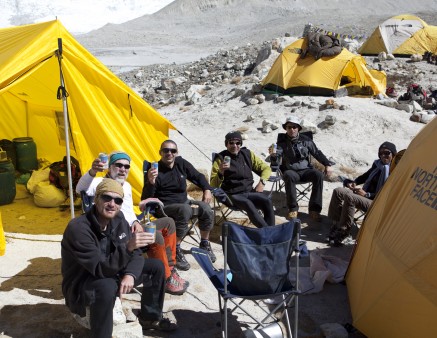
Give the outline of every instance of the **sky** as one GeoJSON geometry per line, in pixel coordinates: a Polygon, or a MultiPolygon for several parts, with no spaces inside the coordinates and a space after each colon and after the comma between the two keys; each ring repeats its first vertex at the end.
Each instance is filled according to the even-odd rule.
{"type": "Polygon", "coordinates": [[[0,28],[53,20],[57,18],[71,33],[76,34],[86,33],[90,31],[101,27],[108,23],[120,23],[128,21],[147,14],[151,14],[159,10],[175,0],[55,0],[0,0],[0,28]]]}

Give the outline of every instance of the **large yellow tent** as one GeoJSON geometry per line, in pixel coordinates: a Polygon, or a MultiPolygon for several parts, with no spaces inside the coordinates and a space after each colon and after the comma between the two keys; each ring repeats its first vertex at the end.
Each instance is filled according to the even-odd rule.
{"type": "Polygon", "coordinates": [[[423,54],[428,51],[429,52],[437,53],[437,26],[431,26],[415,15],[403,14],[391,18],[385,21],[375,29],[371,36],[365,41],[358,51],[362,55],[376,55],[382,52],[390,53],[395,55],[404,56],[408,56],[414,54],[423,54]]]}
{"type": "Polygon", "coordinates": [[[82,171],[86,171],[100,152],[110,152],[114,150],[123,150],[132,157],[132,168],[128,179],[133,188],[134,200],[138,203],[143,183],[142,163],[144,159],[151,161],[158,158],[159,144],[168,137],[169,129],[175,129],[171,123],[163,117],[76,41],[60,22],[56,20],[43,23],[0,29],[0,139],[12,139],[18,137],[32,137],[36,144],[38,157],[52,162],[61,160],[66,153],[66,139],[69,139],[71,154],[79,160],[82,171]],[[61,77],[67,94],[66,100],[62,100],[62,90],[58,90],[61,85],[61,77]],[[65,133],[65,114],[68,110],[69,133],[65,133]]]}
{"type": "Polygon", "coordinates": [[[311,55],[307,54],[303,59],[301,56],[301,51],[307,48],[307,39],[303,38],[294,42],[285,48],[275,61],[268,74],[262,81],[264,89],[284,94],[311,95],[337,96],[354,95],[376,95],[380,93],[385,93],[386,85],[386,77],[385,73],[377,70],[367,68],[364,58],[359,55],[354,54],[343,48],[340,54],[333,56],[324,56],[317,60],[311,55]]]}
{"type": "Polygon", "coordinates": [[[415,137],[374,202],[360,231],[356,248],[346,277],[354,326],[369,337],[415,337],[428,338],[437,337],[437,158],[435,148],[437,141],[437,118],[431,122],[415,137]]]}

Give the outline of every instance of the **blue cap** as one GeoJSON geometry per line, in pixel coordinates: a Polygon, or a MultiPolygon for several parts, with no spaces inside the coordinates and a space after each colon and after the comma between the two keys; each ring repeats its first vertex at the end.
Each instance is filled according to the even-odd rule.
{"type": "Polygon", "coordinates": [[[131,159],[125,152],[117,151],[115,151],[110,154],[109,163],[109,165],[111,165],[118,160],[123,159],[125,159],[129,161],[130,163],[131,159]]]}

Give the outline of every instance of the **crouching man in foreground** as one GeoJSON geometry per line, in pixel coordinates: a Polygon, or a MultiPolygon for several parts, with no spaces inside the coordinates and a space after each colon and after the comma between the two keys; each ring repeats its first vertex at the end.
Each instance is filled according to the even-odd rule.
{"type": "Polygon", "coordinates": [[[151,329],[170,331],[176,329],[176,324],[172,323],[166,318],[162,317],[165,287],[165,275],[163,263],[156,259],[144,259],[140,248],[154,242],[154,235],[146,232],[132,233],[128,224],[120,210],[123,200],[124,193],[121,184],[114,180],[105,178],[96,188],[95,203],[90,211],[70,221],[64,233],[61,245],[62,267],[62,289],[66,304],[72,312],[83,317],[86,313],[86,307],[90,308],[90,319],[91,333],[93,337],[111,337],[113,325],[113,308],[117,296],[121,297],[130,292],[136,285],[143,284],[139,321],[144,330],[151,329]]]}

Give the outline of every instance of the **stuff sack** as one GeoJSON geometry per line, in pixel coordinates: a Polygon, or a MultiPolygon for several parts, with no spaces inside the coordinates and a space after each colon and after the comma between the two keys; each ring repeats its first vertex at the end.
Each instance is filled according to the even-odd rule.
{"type": "Polygon", "coordinates": [[[42,169],[33,171],[31,176],[27,183],[27,188],[30,193],[33,194],[35,193],[36,186],[41,182],[45,181],[49,181],[50,169],[49,167],[42,169]]]}
{"type": "Polygon", "coordinates": [[[60,206],[66,199],[64,191],[58,188],[51,184],[47,181],[43,181],[38,184],[35,189],[34,196],[34,203],[39,207],[44,207],[48,208],[60,206]]]}
{"type": "MultiPolygon", "coordinates": [[[[49,180],[51,184],[58,188],[63,190],[67,196],[68,194],[69,185],[68,182],[68,177],[67,158],[65,155],[62,161],[52,163],[49,167],[50,169],[49,180]]],[[[70,156],[71,161],[70,162],[72,180],[73,190],[74,192],[78,182],[81,177],[81,173],[78,161],[72,156],[70,156]]]]}

